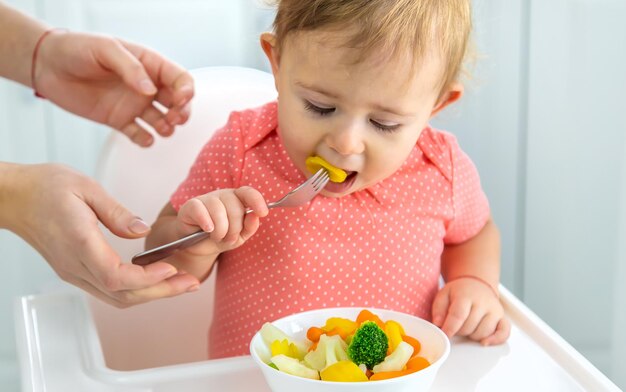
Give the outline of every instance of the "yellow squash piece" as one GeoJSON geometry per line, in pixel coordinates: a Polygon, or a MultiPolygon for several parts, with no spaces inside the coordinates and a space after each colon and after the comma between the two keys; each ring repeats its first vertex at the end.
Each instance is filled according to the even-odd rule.
{"type": "Polygon", "coordinates": [[[404,335],[404,330],[402,326],[398,323],[392,320],[388,320],[385,324],[385,328],[384,330],[388,338],[389,342],[389,354],[394,351],[403,340],[401,335],[404,335]]]}
{"type": "Polygon", "coordinates": [[[346,335],[352,335],[358,326],[357,323],[351,320],[344,318],[334,317],[330,317],[332,318],[327,319],[325,326],[321,329],[327,332],[331,331],[336,328],[339,328],[346,335]]]}
{"type": "Polygon", "coordinates": [[[353,362],[349,360],[343,360],[330,365],[320,372],[321,379],[325,381],[346,382],[357,382],[368,381],[368,379],[364,372],[353,362]]]}
{"type": "Polygon", "coordinates": [[[298,359],[299,353],[297,348],[294,343],[291,343],[286,339],[281,340],[276,340],[272,342],[270,347],[272,356],[276,356],[282,354],[289,357],[298,359]]]}
{"type": "Polygon", "coordinates": [[[305,164],[307,168],[310,172],[314,174],[321,168],[327,169],[331,182],[340,183],[344,182],[348,174],[343,170],[334,166],[327,162],[322,158],[318,156],[311,156],[306,159],[305,164]]]}

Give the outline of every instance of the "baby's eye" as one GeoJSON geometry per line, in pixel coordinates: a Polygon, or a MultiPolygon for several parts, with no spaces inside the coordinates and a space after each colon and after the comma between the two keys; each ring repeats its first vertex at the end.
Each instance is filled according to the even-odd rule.
{"type": "Polygon", "coordinates": [[[384,124],[375,120],[370,119],[370,123],[378,130],[382,132],[393,132],[400,128],[401,124],[384,124]]]}
{"type": "Polygon", "coordinates": [[[335,111],[335,108],[328,108],[322,107],[315,105],[306,99],[304,102],[305,108],[307,110],[322,116],[329,114],[335,111]]]}

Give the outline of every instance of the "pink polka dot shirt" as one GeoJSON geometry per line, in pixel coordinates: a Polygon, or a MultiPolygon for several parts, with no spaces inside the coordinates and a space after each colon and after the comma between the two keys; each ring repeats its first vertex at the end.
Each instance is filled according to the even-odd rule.
{"type": "MultiPolygon", "coordinates": [[[[450,134],[426,127],[404,165],[390,177],[371,187],[340,198],[318,196],[304,206],[272,210],[262,221],[258,232],[241,247],[220,255],[218,262],[214,316],[209,335],[209,357],[214,358],[247,355],[249,340],[263,323],[294,313],[318,308],[348,306],[385,308],[417,315],[429,320],[431,304],[438,289],[441,255],[444,245],[463,242],[479,232],[489,218],[489,207],[475,167],[450,134]]],[[[246,185],[257,188],[268,201],[277,200],[306,178],[291,162],[277,133],[277,103],[273,102],[259,108],[232,113],[226,125],[217,131],[198,156],[187,177],[170,199],[176,211],[187,199],[222,188],[235,188],[246,185]]]]}

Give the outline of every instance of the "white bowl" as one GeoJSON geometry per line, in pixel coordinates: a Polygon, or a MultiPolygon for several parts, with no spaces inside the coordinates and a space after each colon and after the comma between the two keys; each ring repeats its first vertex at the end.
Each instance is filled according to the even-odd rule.
{"type": "MultiPolygon", "coordinates": [[[[423,370],[400,377],[378,381],[362,382],[334,382],[315,380],[294,376],[277,370],[267,365],[270,357],[269,349],[262,339],[259,332],[255,334],[250,344],[251,356],[261,369],[268,384],[273,392],[341,392],[352,391],[366,392],[371,391],[382,392],[386,391],[393,392],[407,391],[416,392],[427,391],[432,384],[439,369],[448,356],[450,349],[450,342],[446,335],[432,323],[412,315],[388,310],[366,308],[379,317],[384,321],[395,320],[403,326],[406,334],[419,340],[421,344],[421,350],[419,354],[429,360],[431,365],[423,370]]],[[[285,317],[271,322],[275,326],[293,338],[302,340],[306,338],[306,332],[310,326],[323,326],[329,317],[341,317],[355,320],[358,314],[363,308],[329,308],[304,312],[285,317]]]]}

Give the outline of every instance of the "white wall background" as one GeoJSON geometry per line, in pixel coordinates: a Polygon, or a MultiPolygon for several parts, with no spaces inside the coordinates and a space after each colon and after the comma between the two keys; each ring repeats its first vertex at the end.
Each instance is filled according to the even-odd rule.
{"type": "MultiPolygon", "coordinates": [[[[503,283],[621,387],[626,388],[626,302],[626,244],[626,198],[626,113],[623,92],[626,87],[626,2],[622,0],[474,0],[476,35],[479,57],[464,101],[435,121],[436,125],[454,132],[478,166],[503,238],[503,283]]],[[[189,68],[211,65],[241,65],[266,69],[258,43],[258,32],[268,28],[273,14],[253,0],[15,0],[7,2],[53,24],[77,30],[101,31],[148,45],[189,68]]],[[[19,162],[61,161],[93,176],[97,154],[107,132],[104,128],[59,111],[18,85],[0,80],[0,160],[19,162]]],[[[37,292],[56,278],[42,259],[18,238],[5,231],[0,233],[0,251],[3,258],[0,279],[0,380],[3,390],[17,390],[12,311],[14,297],[37,292]]]]}

